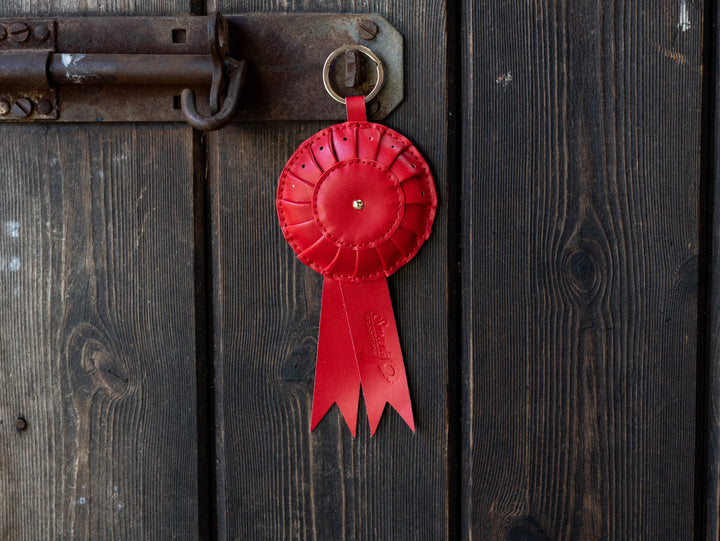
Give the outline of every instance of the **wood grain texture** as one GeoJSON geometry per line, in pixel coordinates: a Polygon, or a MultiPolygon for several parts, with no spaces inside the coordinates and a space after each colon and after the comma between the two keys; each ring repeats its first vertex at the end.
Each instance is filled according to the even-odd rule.
{"type": "Polygon", "coordinates": [[[696,332],[702,13],[697,3],[664,1],[649,6],[631,2],[476,2],[464,1],[463,259],[464,317],[464,480],[463,525],[466,537],[477,539],[691,539],[693,534],[696,332]]]}
{"type": "Polygon", "coordinates": [[[191,0],[53,0],[3,0],[0,10],[0,16],[29,16],[33,17],[64,14],[69,15],[109,15],[113,14],[132,15],[167,15],[189,13],[191,0]]]}
{"type": "Polygon", "coordinates": [[[187,128],[84,126],[51,127],[3,125],[0,161],[4,168],[0,210],[0,362],[0,539],[194,539],[197,526],[192,245],[191,135],[187,128]],[[29,425],[23,433],[16,433],[13,420],[20,415],[29,425]]]}
{"type": "MultiPolygon", "coordinates": [[[[417,428],[414,435],[395,412],[387,408],[376,435],[371,439],[362,402],[358,435],[354,440],[334,406],[313,433],[309,432],[322,277],[300,263],[282,237],[274,205],[278,177],[287,159],[302,141],[326,125],[318,124],[264,124],[233,126],[210,138],[210,161],[215,263],[215,305],[220,539],[262,539],[440,539],[448,537],[446,460],[447,438],[446,400],[447,370],[446,224],[447,164],[446,12],[444,2],[313,2],[229,1],[207,6],[227,13],[271,10],[376,12],[384,16],[406,37],[406,100],[385,123],[409,137],[426,157],[435,176],[441,202],[431,239],[423,246],[416,258],[389,280],[407,369],[417,428]]],[[[329,99],[319,83],[317,99],[329,99]]]]}
{"type": "MultiPolygon", "coordinates": [[[[1,539],[194,539],[198,530],[193,248],[192,135],[188,127],[75,125],[63,126],[1,125],[3,178],[0,194],[0,360],[0,533],[1,539]],[[28,429],[18,434],[13,427],[17,416],[27,419],[28,429]]],[[[0,15],[44,16],[58,14],[163,14],[189,11],[189,1],[116,2],[13,0],[1,4],[0,15]]]]}
{"type": "MultiPolygon", "coordinates": [[[[705,39],[705,47],[710,46],[712,66],[709,79],[706,83],[712,90],[713,103],[709,109],[715,116],[711,118],[706,117],[707,124],[703,136],[709,138],[705,142],[712,153],[708,158],[709,175],[708,198],[709,219],[704,240],[708,243],[709,251],[708,259],[709,271],[707,307],[707,354],[705,366],[699,365],[698,392],[705,392],[704,400],[697,401],[704,410],[697,418],[705,420],[705,425],[697,427],[704,430],[704,437],[699,438],[703,462],[698,470],[702,477],[704,501],[698,502],[702,506],[701,517],[705,522],[704,526],[699,524],[696,529],[698,533],[697,538],[709,541],[720,538],[720,153],[718,144],[720,140],[720,50],[720,33],[716,32],[705,39]]],[[[720,19],[720,5],[716,4],[707,10],[708,17],[712,16],[713,28],[717,28],[717,23],[720,19]]]]}

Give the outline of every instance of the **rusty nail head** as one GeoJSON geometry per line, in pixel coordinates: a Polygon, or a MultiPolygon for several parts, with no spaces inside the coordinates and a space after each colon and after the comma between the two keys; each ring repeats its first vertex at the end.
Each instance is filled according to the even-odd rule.
{"type": "Polygon", "coordinates": [[[15,23],[10,26],[10,35],[12,40],[18,42],[23,42],[27,40],[30,34],[30,31],[27,25],[23,23],[15,23]]]}
{"type": "Polygon", "coordinates": [[[377,25],[373,21],[366,19],[359,22],[358,27],[359,37],[365,40],[372,40],[376,35],[378,31],[377,25]]]}
{"type": "Polygon", "coordinates": [[[24,431],[27,427],[27,422],[24,418],[20,417],[18,417],[15,421],[15,427],[18,432],[20,432],[24,431]]]}
{"type": "Polygon", "coordinates": [[[10,110],[10,103],[4,99],[0,99],[0,116],[6,116],[9,114],[10,110]]]}
{"type": "Polygon", "coordinates": [[[0,41],[2,41],[6,38],[7,34],[7,31],[4,25],[0,25],[0,41]]]}
{"type": "Polygon", "coordinates": [[[37,112],[42,115],[47,115],[51,113],[54,108],[52,102],[46,99],[43,99],[38,102],[37,107],[37,112]]]}
{"type": "Polygon", "coordinates": [[[34,38],[40,41],[45,41],[49,38],[50,34],[49,30],[46,26],[41,24],[34,28],[33,33],[34,38]]]}
{"type": "Polygon", "coordinates": [[[15,116],[19,118],[24,118],[31,114],[33,109],[33,104],[29,99],[25,98],[18,98],[14,103],[12,109],[15,116]]]}

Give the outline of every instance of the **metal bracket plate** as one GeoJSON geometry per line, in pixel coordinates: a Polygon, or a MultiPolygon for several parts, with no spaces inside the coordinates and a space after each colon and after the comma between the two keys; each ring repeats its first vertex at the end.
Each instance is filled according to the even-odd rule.
{"type": "MultiPolygon", "coordinates": [[[[342,45],[354,43],[369,46],[381,59],[385,67],[385,84],[378,96],[368,107],[369,117],[376,120],[384,119],[403,99],[403,38],[391,24],[379,15],[287,14],[243,14],[225,16],[230,26],[230,56],[248,61],[248,72],[236,121],[277,120],[342,120],[345,116],[344,107],[333,100],[324,90],[322,76],[324,61],[331,52],[342,45]]],[[[0,37],[5,29],[5,37],[0,40],[0,79],[8,73],[3,74],[3,55],[20,51],[61,54],[62,63],[70,65],[84,55],[99,54],[207,55],[207,18],[197,16],[171,17],[86,17],[30,20],[0,19],[0,37]],[[23,24],[28,30],[28,37],[11,33],[22,29],[23,24]]],[[[6,84],[0,89],[0,100],[10,104],[10,111],[3,116],[0,109],[0,121],[120,122],[129,121],[163,122],[184,120],[180,105],[180,92],[186,86],[196,91],[199,105],[208,103],[209,86],[186,85],[142,85],[94,84],[89,79],[82,84],[34,85],[38,88],[12,88],[6,84]],[[16,109],[15,104],[22,98],[30,99],[32,107],[28,114],[16,109]]],[[[358,60],[358,86],[347,95],[365,93],[374,85],[374,67],[358,60]]],[[[347,73],[340,71],[344,61],[341,57],[333,74],[336,90],[341,93],[346,86],[347,73]]]]}

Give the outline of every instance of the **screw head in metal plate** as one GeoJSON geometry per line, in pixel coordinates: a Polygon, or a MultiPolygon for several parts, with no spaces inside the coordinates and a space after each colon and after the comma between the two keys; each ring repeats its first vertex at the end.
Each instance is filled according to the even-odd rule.
{"type": "Polygon", "coordinates": [[[19,98],[13,103],[12,110],[15,116],[19,118],[25,118],[31,114],[33,110],[33,105],[31,101],[27,98],[19,98]]]}
{"type": "Polygon", "coordinates": [[[378,27],[372,20],[366,19],[359,22],[358,27],[358,33],[360,38],[366,40],[370,40],[374,39],[378,31],[378,27]]]}
{"type": "Polygon", "coordinates": [[[9,102],[5,100],[0,99],[0,116],[7,116],[10,112],[11,107],[9,102]]]}
{"type": "Polygon", "coordinates": [[[15,23],[10,26],[9,34],[12,40],[20,43],[25,41],[29,38],[30,32],[28,26],[24,23],[15,23]]]}
{"type": "Polygon", "coordinates": [[[42,115],[47,115],[51,113],[54,107],[51,101],[46,99],[41,99],[38,103],[36,108],[38,113],[42,115]]]}
{"type": "Polygon", "coordinates": [[[41,24],[34,28],[33,33],[34,38],[40,41],[45,41],[49,38],[50,34],[49,30],[46,26],[41,24]]]}

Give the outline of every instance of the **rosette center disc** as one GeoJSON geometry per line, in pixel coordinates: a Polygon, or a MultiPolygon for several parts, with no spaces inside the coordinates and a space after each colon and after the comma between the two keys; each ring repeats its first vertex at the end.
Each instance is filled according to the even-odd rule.
{"type": "Polygon", "coordinates": [[[338,163],[324,172],[313,189],[312,210],[315,222],[325,235],[338,245],[353,248],[373,247],[387,240],[397,229],[402,219],[405,202],[402,188],[398,179],[389,169],[374,160],[350,159],[338,163]]]}

